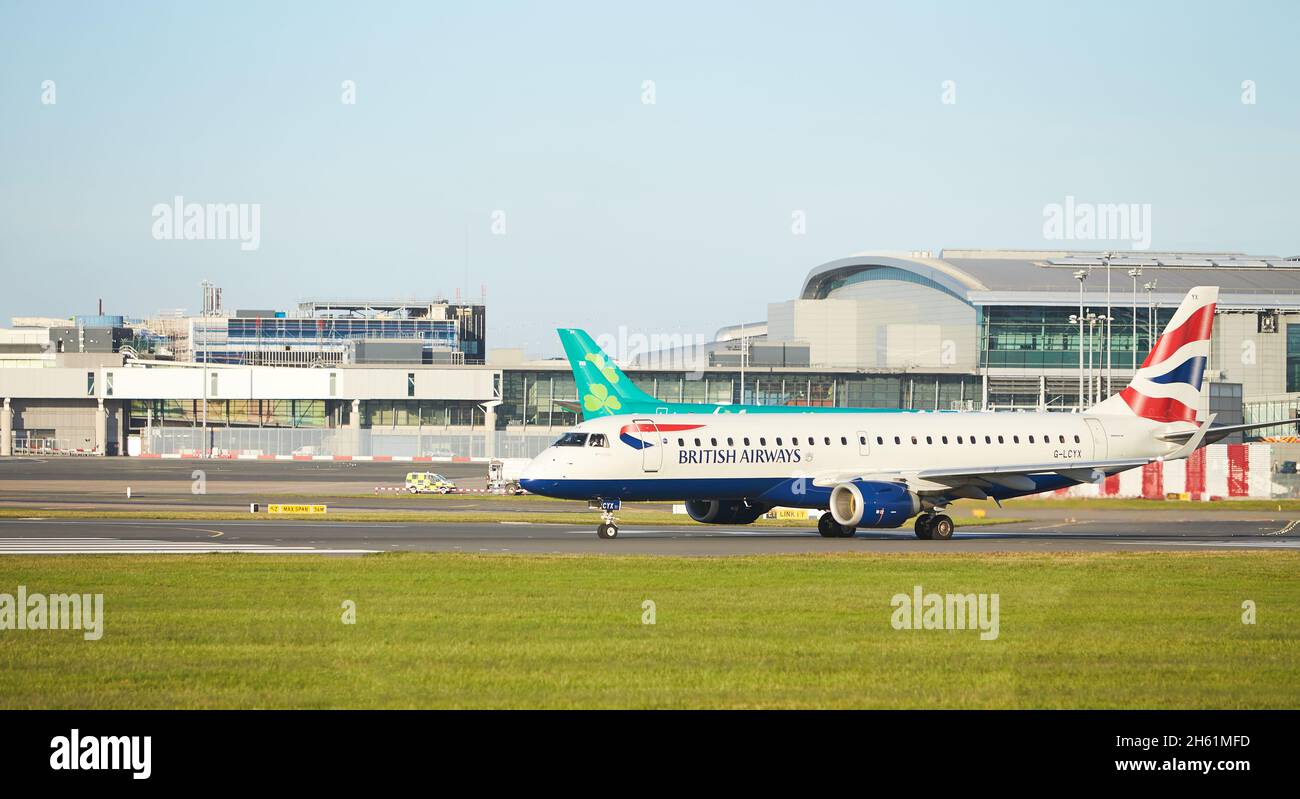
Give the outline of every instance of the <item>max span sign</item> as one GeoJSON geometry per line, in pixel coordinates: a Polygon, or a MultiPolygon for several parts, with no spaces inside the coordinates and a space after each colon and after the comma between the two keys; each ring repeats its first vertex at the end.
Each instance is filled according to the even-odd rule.
{"type": "Polygon", "coordinates": [[[266,511],[270,514],[325,514],[327,511],[327,505],[297,504],[269,504],[266,511]]]}

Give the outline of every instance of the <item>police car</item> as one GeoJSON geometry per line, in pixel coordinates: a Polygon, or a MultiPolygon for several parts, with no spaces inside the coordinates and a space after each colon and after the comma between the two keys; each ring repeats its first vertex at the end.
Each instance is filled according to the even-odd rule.
{"type": "Polygon", "coordinates": [[[445,494],[456,489],[455,483],[440,474],[429,472],[413,472],[406,475],[406,490],[411,494],[424,493],[438,493],[445,494]]]}

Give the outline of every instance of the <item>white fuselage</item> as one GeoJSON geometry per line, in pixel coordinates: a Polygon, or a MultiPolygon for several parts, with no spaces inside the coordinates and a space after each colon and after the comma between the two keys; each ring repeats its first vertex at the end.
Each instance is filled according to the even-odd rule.
{"type": "MultiPolygon", "coordinates": [[[[568,440],[586,436],[581,446],[553,445],[538,456],[523,474],[523,486],[538,494],[570,498],[639,500],[746,499],[825,508],[826,492],[789,490],[790,481],[835,479],[833,475],[864,475],[955,467],[992,468],[1022,464],[1059,464],[1062,470],[1077,462],[1159,457],[1175,451],[1178,445],[1157,439],[1158,433],[1195,428],[1191,423],[1162,424],[1137,417],[1062,413],[982,412],[726,415],[696,414],[604,417],[580,424],[568,440]]],[[[988,494],[1000,498],[1050,490],[1079,481],[1058,478],[1042,481],[1032,490],[1005,490],[988,494]]]]}

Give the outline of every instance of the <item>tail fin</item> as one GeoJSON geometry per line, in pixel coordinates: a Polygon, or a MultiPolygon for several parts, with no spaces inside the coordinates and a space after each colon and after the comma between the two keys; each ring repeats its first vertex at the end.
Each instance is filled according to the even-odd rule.
{"type": "Polygon", "coordinates": [[[634,407],[654,404],[658,401],[637,387],[591,338],[586,332],[580,329],[557,329],[558,333],[573,372],[584,417],[589,419],[595,416],[646,411],[634,407]]]}
{"type": "Polygon", "coordinates": [[[1210,340],[1219,288],[1215,286],[1201,286],[1190,290],[1128,386],[1087,412],[1094,413],[1127,414],[1162,422],[1196,421],[1203,375],[1210,351],[1210,340]]]}

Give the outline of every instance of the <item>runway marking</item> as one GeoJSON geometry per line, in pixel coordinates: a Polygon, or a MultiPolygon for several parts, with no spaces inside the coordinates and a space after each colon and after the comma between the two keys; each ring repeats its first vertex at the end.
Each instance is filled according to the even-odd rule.
{"type": "Polygon", "coordinates": [[[238,544],[99,538],[14,538],[0,540],[0,555],[103,554],[199,554],[222,553],[257,554],[368,554],[376,551],[365,549],[320,549],[302,546],[278,546],[254,544],[238,544]]]}
{"type": "Polygon", "coordinates": [[[1266,533],[1266,535],[1275,536],[1282,536],[1287,534],[1295,528],[1300,522],[1300,520],[1292,520],[1284,527],[1276,531],[1266,533]]]}
{"type": "Polygon", "coordinates": [[[1075,522],[1060,522],[1060,523],[1044,526],[1028,528],[1029,531],[1037,531],[1055,529],[1075,524],[1075,522]]]}

